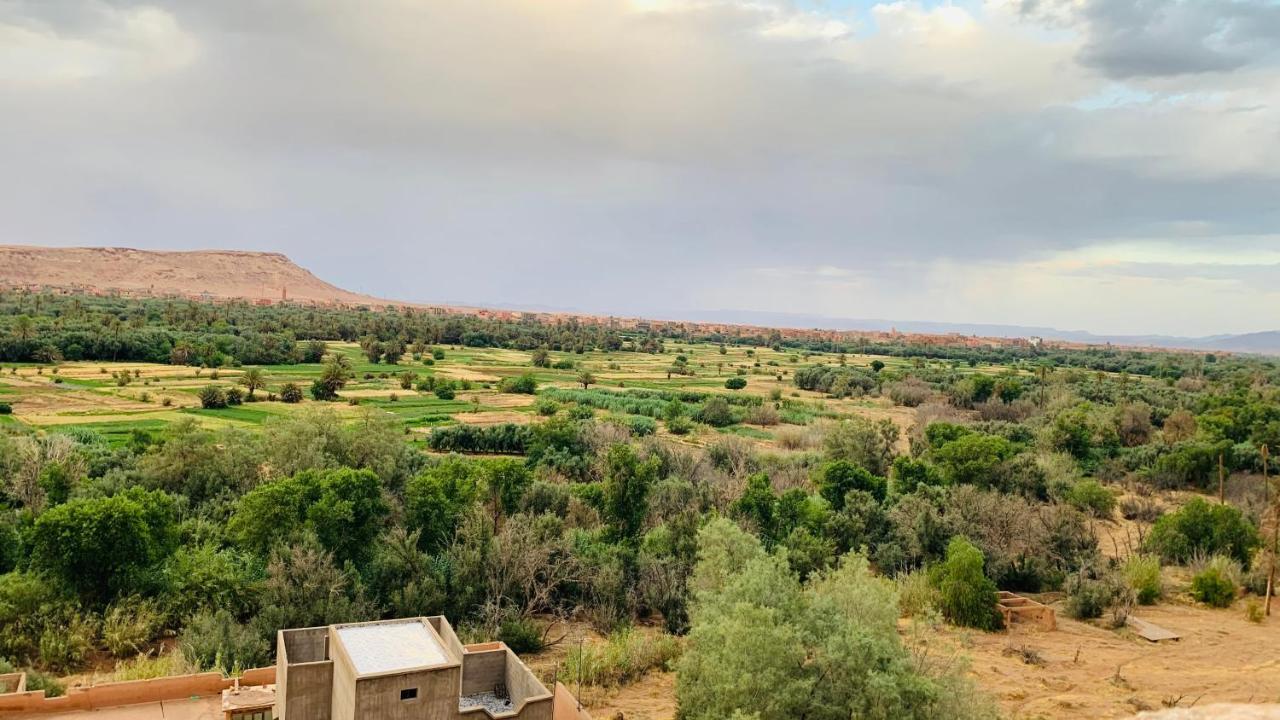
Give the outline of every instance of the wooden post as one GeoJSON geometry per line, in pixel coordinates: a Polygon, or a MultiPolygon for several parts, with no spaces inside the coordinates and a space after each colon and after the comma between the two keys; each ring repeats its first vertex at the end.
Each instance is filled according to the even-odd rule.
{"type": "MultiPolygon", "coordinates": [[[[1280,503],[1277,503],[1276,507],[1272,508],[1272,545],[1270,553],[1268,576],[1265,601],[1265,616],[1271,616],[1271,603],[1274,585],[1277,551],[1280,547],[1280,503]]],[[[1268,506],[1269,498],[1268,446],[1263,444],[1261,450],[1262,454],[1264,486],[1264,509],[1268,506]]]]}
{"type": "Polygon", "coordinates": [[[1225,504],[1224,485],[1224,468],[1223,453],[1220,453],[1218,460],[1219,488],[1219,494],[1220,504],[1225,504]]]}

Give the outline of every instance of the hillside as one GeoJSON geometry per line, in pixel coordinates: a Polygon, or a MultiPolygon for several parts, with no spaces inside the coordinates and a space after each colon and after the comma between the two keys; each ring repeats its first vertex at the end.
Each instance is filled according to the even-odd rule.
{"type": "Polygon", "coordinates": [[[375,298],[346,291],[320,279],[279,253],[217,250],[201,251],[148,251],[124,248],[58,248],[0,245],[0,287],[38,287],[159,296],[175,296],[276,301],[286,298],[292,301],[322,303],[355,303],[380,302],[375,298]]]}

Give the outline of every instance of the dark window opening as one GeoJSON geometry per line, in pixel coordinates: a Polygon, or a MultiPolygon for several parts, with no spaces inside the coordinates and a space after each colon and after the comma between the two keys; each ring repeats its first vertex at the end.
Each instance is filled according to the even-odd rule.
{"type": "Polygon", "coordinates": [[[400,690],[400,699],[403,701],[416,699],[418,695],[418,688],[409,688],[400,690]]]}

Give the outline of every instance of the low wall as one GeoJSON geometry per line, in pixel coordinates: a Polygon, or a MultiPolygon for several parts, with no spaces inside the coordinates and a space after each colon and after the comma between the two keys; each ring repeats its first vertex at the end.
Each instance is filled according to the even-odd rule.
{"type": "Polygon", "coordinates": [[[578,702],[563,684],[557,682],[554,690],[553,707],[553,720],[593,720],[585,709],[580,709],[578,702]]]}
{"type": "MultiPolygon", "coordinates": [[[[21,713],[46,713],[104,708],[194,697],[219,695],[223,690],[233,686],[233,680],[215,672],[143,680],[107,683],[84,688],[69,688],[65,697],[46,697],[43,690],[0,695],[0,717],[21,713]]],[[[249,686],[273,684],[275,679],[275,667],[250,669],[241,676],[240,684],[249,686]]]]}

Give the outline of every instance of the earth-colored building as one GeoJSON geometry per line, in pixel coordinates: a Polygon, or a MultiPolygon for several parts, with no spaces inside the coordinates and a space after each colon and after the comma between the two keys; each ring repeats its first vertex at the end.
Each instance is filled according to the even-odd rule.
{"type": "Polygon", "coordinates": [[[445,617],[437,616],[286,630],[278,632],[277,649],[275,717],[284,720],[552,720],[554,696],[503,642],[463,646],[445,617]]]}

